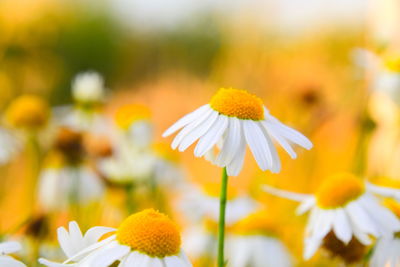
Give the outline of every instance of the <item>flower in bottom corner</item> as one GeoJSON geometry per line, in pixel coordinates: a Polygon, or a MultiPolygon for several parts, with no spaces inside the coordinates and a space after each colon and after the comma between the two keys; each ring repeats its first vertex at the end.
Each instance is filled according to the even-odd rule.
{"type": "Polygon", "coordinates": [[[373,185],[364,181],[349,173],[342,173],[331,176],[322,183],[315,195],[301,194],[289,192],[265,186],[264,190],[270,193],[293,200],[298,201],[301,203],[297,211],[300,215],[310,210],[310,215],[306,229],[304,256],[305,259],[310,259],[316,252],[321,245],[326,249],[334,256],[340,256],[345,262],[352,263],[361,260],[365,251],[365,247],[372,243],[371,236],[377,238],[391,236],[395,233],[400,231],[400,221],[391,210],[380,204],[379,200],[373,195],[376,194],[383,196],[398,196],[398,190],[373,185]],[[359,251],[356,256],[354,252],[359,251]],[[352,252],[351,256],[348,252],[352,252]]]}
{"type": "Polygon", "coordinates": [[[10,242],[4,242],[0,243],[0,266],[7,267],[26,267],[26,265],[8,255],[9,254],[16,252],[20,250],[21,250],[21,246],[18,242],[12,241],[8,241],[10,242]]]}
{"type": "MultiPolygon", "coordinates": [[[[62,239],[59,232],[59,239],[61,247],[66,252],[65,247],[74,250],[73,253],[67,253],[68,259],[61,264],[52,262],[45,259],[40,259],[39,262],[47,266],[76,266],[99,267],[115,266],[124,267],[191,267],[192,265],[181,248],[181,237],[177,225],[173,222],[165,215],[152,209],[147,209],[130,216],[122,222],[118,229],[108,228],[99,235],[97,231],[90,229],[85,235],[91,240],[97,240],[86,246],[83,243],[74,241],[72,235],[64,235],[62,239]],[[101,239],[103,234],[116,232],[105,239],[101,239]],[[75,244],[81,244],[82,246],[78,248],[75,244]]],[[[82,235],[77,236],[82,240],[82,235]]]]}
{"type": "Polygon", "coordinates": [[[293,266],[292,262],[292,258],[287,248],[279,239],[280,233],[278,222],[265,210],[260,210],[249,215],[235,224],[231,228],[228,245],[228,258],[229,266],[234,267],[252,266],[253,267],[289,267],[293,266]]]}

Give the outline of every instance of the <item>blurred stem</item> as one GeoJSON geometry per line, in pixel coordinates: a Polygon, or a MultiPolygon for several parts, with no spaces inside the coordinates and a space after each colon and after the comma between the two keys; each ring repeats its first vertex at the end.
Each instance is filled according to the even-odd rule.
{"type": "Polygon", "coordinates": [[[128,215],[132,214],[134,211],[134,206],[132,198],[133,192],[135,187],[133,183],[129,183],[124,186],[124,188],[126,196],[126,206],[128,213],[128,215]]]}
{"type": "Polygon", "coordinates": [[[218,267],[223,267],[224,265],[224,249],[225,227],[225,217],[226,209],[227,193],[228,177],[226,169],[226,167],[224,167],[222,173],[221,189],[220,194],[220,210],[219,217],[218,238],[218,267]]]}
{"type": "Polygon", "coordinates": [[[30,187],[32,190],[31,194],[31,198],[30,200],[33,207],[36,203],[36,197],[37,181],[40,170],[41,160],[41,149],[38,141],[36,132],[30,132],[28,138],[30,154],[31,168],[32,173],[30,174],[32,175],[30,187]]]}

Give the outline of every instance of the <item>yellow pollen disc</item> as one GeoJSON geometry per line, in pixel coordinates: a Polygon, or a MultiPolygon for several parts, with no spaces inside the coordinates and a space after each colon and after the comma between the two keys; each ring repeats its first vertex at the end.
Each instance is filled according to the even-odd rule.
{"type": "Polygon", "coordinates": [[[123,129],[127,130],[132,124],[133,123],[140,120],[149,120],[151,116],[151,113],[148,107],[138,104],[129,104],[123,106],[118,109],[115,115],[115,121],[118,126],[123,129]]]}
{"type": "Polygon", "coordinates": [[[279,235],[279,228],[278,223],[269,216],[269,213],[263,210],[250,214],[250,215],[236,223],[232,228],[232,231],[237,234],[244,235],[258,235],[271,236],[275,236],[279,235]]]}
{"type": "Polygon", "coordinates": [[[264,120],[264,112],[263,103],[261,99],[254,95],[249,93],[245,90],[233,89],[229,89],[221,88],[212,98],[210,102],[210,106],[221,114],[232,117],[236,117],[240,119],[260,120],[264,120]]]}
{"type": "Polygon", "coordinates": [[[148,209],[132,215],[123,221],[117,231],[117,239],[121,244],[129,246],[134,250],[144,253],[152,257],[157,257],[161,258],[178,254],[180,250],[181,240],[177,225],[170,220],[167,216],[152,209],[148,209]]]}
{"type": "Polygon", "coordinates": [[[345,205],[349,202],[356,199],[363,194],[365,190],[365,186],[363,181],[351,174],[345,173],[332,176],[324,181],[320,187],[316,194],[317,204],[322,208],[336,208],[341,207],[345,205]]]}
{"type": "Polygon", "coordinates": [[[49,116],[49,108],[45,101],[37,96],[31,95],[25,95],[17,98],[11,103],[6,111],[6,118],[9,123],[15,127],[28,128],[37,128],[41,127],[45,125],[49,116]]]}

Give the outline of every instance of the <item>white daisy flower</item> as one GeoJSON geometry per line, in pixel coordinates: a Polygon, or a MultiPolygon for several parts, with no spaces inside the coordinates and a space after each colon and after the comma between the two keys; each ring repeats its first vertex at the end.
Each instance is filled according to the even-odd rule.
{"type": "Polygon", "coordinates": [[[17,252],[21,250],[21,246],[18,242],[12,241],[7,241],[9,242],[4,242],[0,243],[0,266],[7,267],[26,267],[26,265],[8,255],[9,254],[17,252]]]}
{"type": "Polygon", "coordinates": [[[122,222],[118,229],[106,229],[101,233],[116,231],[116,233],[103,240],[99,241],[100,236],[96,234],[97,242],[89,246],[84,246],[68,259],[61,264],[53,263],[44,259],[40,259],[39,262],[48,266],[76,266],[99,267],[107,267],[114,263],[121,267],[135,267],[139,266],[154,267],[191,267],[192,265],[180,247],[181,242],[179,232],[177,226],[165,215],[150,209],[132,215],[122,222]]]}
{"type": "Polygon", "coordinates": [[[331,232],[344,244],[349,244],[353,237],[365,246],[370,245],[372,241],[370,237],[390,236],[394,233],[400,231],[400,221],[390,210],[385,207],[374,197],[373,193],[381,194],[380,190],[391,195],[393,191],[366,183],[351,174],[344,173],[333,176],[324,181],[318,190],[315,195],[293,193],[277,189],[267,186],[264,187],[265,191],[282,197],[301,202],[301,203],[296,213],[302,214],[310,210],[310,215],[305,233],[305,243],[304,258],[309,259],[314,255],[317,250],[323,243],[325,237],[331,232]]]}
{"type": "Polygon", "coordinates": [[[99,73],[90,71],[91,72],[87,72],[81,73],[76,76],[72,82],[72,93],[73,97],[77,102],[86,103],[97,103],[101,102],[104,98],[105,92],[104,86],[104,82],[103,78],[99,73]]]}
{"type": "Polygon", "coordinates": [[[260,210],[237,222],[230,230],[229,242],[227,244],[229,266],[236,267],[250,266],[255,267],[288,267],[292,266],[292,258],[289,252],[283,243],[279,239],[280,231],[278,223],[269,216],[269,212],[264,210],[260,210]]]}
{"type": "Polygon", "coordinates": [[[39,177],[38,194],[39,202],[44,209],[49,211],[60,210],[65,210],[71,203],[76,202],[83,206],[99,200],[102,198],[104,191],[104,186],[98,176],[89,168],[83,165],[78,166],[54,166],[46,168],[42,171],[39,177]]]}
{"type": "Polygon", "coordinates": [[[197,157],[207,156],[207,154],[213,154],[214,147],[221,144],[219,153],[213,161],[216,165],[227,168],[227,172],[229,176],[237,176],[240,172],[242,168],[246,151],[246,144],[248,144],[251,151],[259,166],[263,170],[270,170],[275,173],[279,172],[281,167],[279,158],[276,150],[272,142],[272,138],[279,143],[289,154],[292,158],[296,158],[296,153],[292,148],[291,143],[297,144],[307,149],[311,149],[312,144],[305,136],[293,129],[283,124],[270,114],[259,98],[243,90],[231,89],[220,89],[213,97],[209,103],[188,114],[179,120],[163,133],[164,138],[183,128],[174,139],[172,143],[172,148],[180,151],[184,151],[191,145],[198,140],[198,142],[194,150],[194,155],[197,157]]]}

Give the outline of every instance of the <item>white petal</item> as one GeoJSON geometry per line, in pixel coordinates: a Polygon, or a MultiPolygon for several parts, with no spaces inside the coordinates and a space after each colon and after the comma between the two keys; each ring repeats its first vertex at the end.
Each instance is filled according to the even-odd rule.
{"type": "Polygon", "coordinates": [[[278,130],[276,130],[276,128],[274,124],[266,121],[261,121],[261,123],[269,134],[279,143],[290,156],[291,158],[295,159],[297,156],[295,152],[287,140],[282,136],[280,134],[278,130]]]}
{"type": "Polygon", "coordinates": [[[159,258],[151,258],[149,257],[150,260],[149,261],[148,265],[145,267],[149,266],[147,267],[165,267],[165,265],[161,259],[159,258]]]}
{"type": "Polygon", "coordinates": [[[400,190],[393,188],[381,186],[374,185],[368,182],[366,182],[367,189],[371,192],[375,193],[376,194],[384,196],[389,197],[395,198],[400,201],[400,190]]]}
{"type": "Polygon", "coordinates": [[[320,216],[317,217],[311,234],[313,239],[314,238],[319,239],[323,239],[330,231],[332,229],[333,219],[334,221],[335,210],[320,210],[320,216]]]}
{"type": "Polygon", "coordinates": [[[250,149],[260,168],[260,169],[264,171],[268,169],[272,169],[272,158],[265,136],[262,131],[259,127],[254,121],[250,120],[243,120],[243,125],[244,135],[247,143],[250,149]]]}
{"type": "Polygon", "coordinates": [[[205,105],[204,105],[192,112],[186,115],[180,119],[169,128],[161,135],[164,137],[166,137],[170,135],[186,125],[195,120],[208,110],[210,109],[209,105],[207,104],[205,105]]]}
{"type": "Polygon", "coordinates": [[[305,246],[303,254],[304,259],[307,260],[311,258],[315,253],[321,245],[322,241],[321,239],[314,239],[309,238],[305,239],[305,246]]]}
{"type": "Polygon", "coordinates": [[[209,111],[208,111],[196,120],[185,126],[176,136],[173,141],[171,145],[172,149],[176,149],[184,139],[185,137],[189,135],[193,132],[196,136],[200,134],[200,136],[204,134],[210,127],[217,118],[218,117],[218,113],[210,109],[209,111]]]}
{"type": "Polygon", "coordinates": [[[64,264],[50,261],[46,259],[42,258],[41,258],[38,260],[40,264],[45,265],[51,267],[69,267],[76,266],[76,264],[64,264]]]}
{"type": "Polygon", "coordinates": [[[228,119],[227,117],[223,115],[219,115],[216,121],[215,122],[205,134],[200,138],[198,143],[194,151],[194,155],[197,157],[201,157],[202,156],[214,146],[219,140],[225,131],[227,127],[228,123],[228,119]]]}
{"type": "Polygon", "coordinates": [[[188,267],[184,260],[183,260],[177,256],[168,256],[170,257],[166,257],[163,259],[165,264],[165,267],[188,267]]]}
{"type": "Polygon", "coordinates": [[[85,233],[84,238],[85,247],[91,245],[99,240],[104,234],[115,231],[116,229],[108,227],[92,227],[85,233]]]}
{"type": "Polygon", "coordinates": [[[7,254],[14,253],[20,251],[22,247],[21,246],[19,242],[13,241],[7,241],[9,242],[4,242],[0,243],[0,255],[3,254],[7,254]]]}
{"type": "Polygon", "coordinates": [[[93,266],[100,267],[106,267],[110,265],[116,261],[122,258],[130,252],[130,247],[122,245],[118,245],[116,246],[111,248],[103,251],[102,254],[97,257],[96,258],[93,262],[93,266]]]}
{"type": "Polygon", "coordinates": [[[264,191],[279,197],[286,198],[295,201],[301,202],[314,197],[312,196],[314,195],[308,194],[295,193],[279,189],[267,185],[263,185],[263,187],[262,187],[264,191]]]}
{"type": "Polygon", "coordinates": [[[71,257],[73,254],[75,250],[70,241],[70,237],[68,232],[64,227],[60,227],[57,229],[58,241],[60,245],[60,246],[64,253],[67,257],[71,257]]]}
{"type": "Polygon", "coordinates": [[[275,129],[278,132],[284,137],[292,142],[297,144],[307,149],[311,149],[313,146],[310,140],[299,132],[287,126],[282,123],[277,119],[271,115],[268,115],[267,120],[274,124],[276,126],[275,129]]]}
{"type": "Polygon", "coordinates": [[[216,164],[221,167],[226,165],[230,163],[235,155],[237,150],[238,150],[240,144],[241,132],[240,122],[238,118],[234,117],[229,117],[229,123],[227,131],[227,135],[226,139],[225,139],[221,150],[216,160],[216,164]]]}
{"type": "Polygon", "coordinates": [[[310,210],[311,208],[315,206],[316,202],[315,197],[309,197],[309,198],[302,200],[300,205],[299,206],[296,210],[296,214],[299,215],[303,214],[310,210]]]}
{"type": "Polygon", "coordinates": [[[231,162],[226,166],[227,168],[227,174],[230,176],[237,176],[240,172],[243,166],[246,150],[246,146],[243,134],[241,129],[240,134],[240,139],[238,148],[231,162]]]}
{"type": "Polygon", "coordinates": [[[353,201],[346,205],[345,209],[347,214],[350,218],[353,224],[357,227],[363,232],[374,235],[375,237],[379,237],[380,233],[373,221],[360,205],[355,201],[353,201]]]}
{"type": "Polygon", "coordinates": [[[350,241],[352,237],[352,232],[351,225],[347,216],[344,210],[340,208],[339,208],[335,210],[335,217],[333,223],[333,230],[337,238],[343,242],[344,244],[348,244],[350,241]]]}
{"type": "Polygon", "coordinates": [[[5,256],[1,256],[0,254],[0,266],[3,267],[26,267],[26,265],[19,261],[14,259],[11,257],[5,256]]]}

